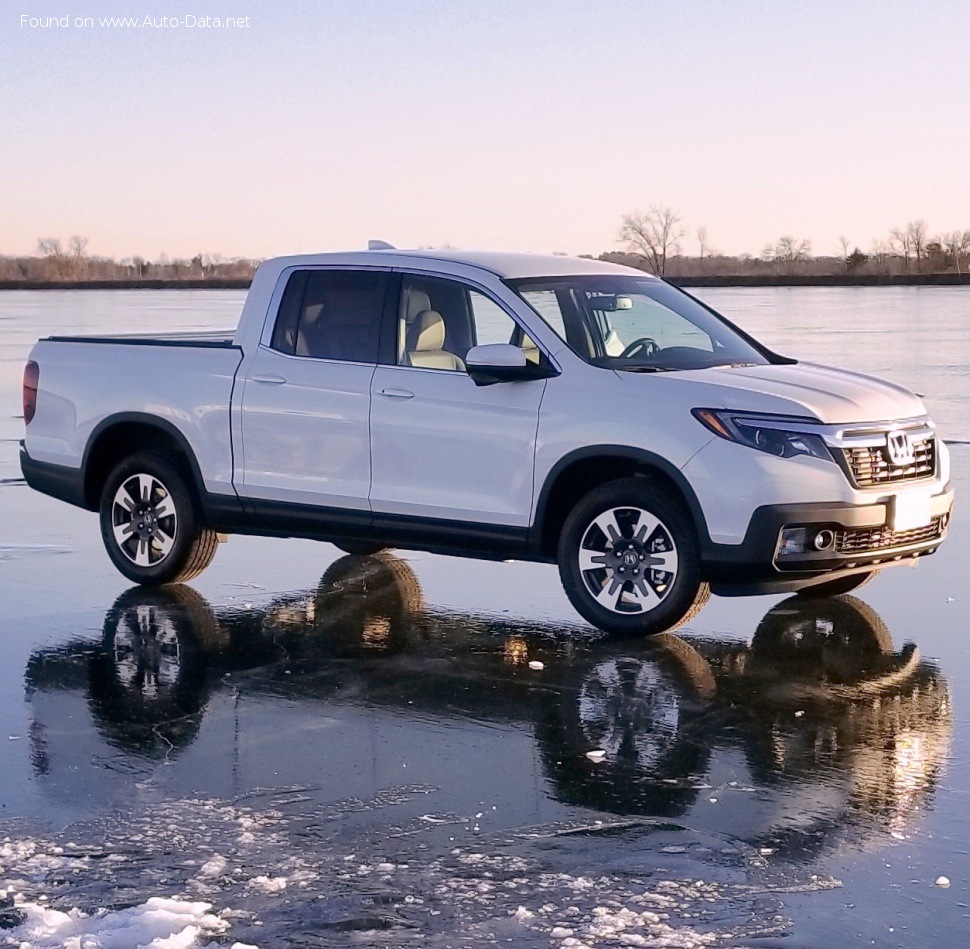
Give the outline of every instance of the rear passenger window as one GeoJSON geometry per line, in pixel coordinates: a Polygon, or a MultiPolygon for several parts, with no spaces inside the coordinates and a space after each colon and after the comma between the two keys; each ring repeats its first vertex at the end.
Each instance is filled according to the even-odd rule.
{"type": "Polygon", "coordinates": [[[368,271],[311,270],[294,272],[289,279],[282,298],[271,344],[272,348],[286,354],[318,358],[370,363],[377,363],[381,319],[387,282],[386,273],[368,271]]]}

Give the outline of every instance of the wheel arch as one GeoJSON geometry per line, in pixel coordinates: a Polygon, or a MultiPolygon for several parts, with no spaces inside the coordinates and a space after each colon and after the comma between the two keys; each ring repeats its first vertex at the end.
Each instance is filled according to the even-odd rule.
{"type": "Polygon", "coordinates": [[[200,505],[204,492],[204,484],[198,462],[184,434],[171,422],[154,416],[138,413],[120,413],[103,420],[93,431],[85,450],[82,468],[84,475],[83,493],[85,505],[89,510],[97,510],[104,485],[112,470],[120,460],[137,452],[149,450],[159,451],[174,456],[195,489],[194,494],[200,505]]]}
{"type": "Polygon", "coordinates": [[[589,491],[605,483],[627,477],[651,477],[664,483],[684,501],[696,531],[699,547],[703,550],[709,541],[709,534],[701,505],[689,482],[677,468],[664,458],[647,450],[615,445],[601,445],[578,449],[564,456],[548,473],[539,496],[534,524],[535,543],[543,557],[554,560],[560,531],[570,510],[589,491]]]}

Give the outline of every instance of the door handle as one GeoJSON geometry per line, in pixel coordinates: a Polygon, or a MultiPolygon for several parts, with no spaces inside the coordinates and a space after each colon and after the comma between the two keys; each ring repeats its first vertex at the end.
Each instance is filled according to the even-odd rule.
{"type": "Polygon", "coordinates": [[[251,377],[253,382],[263,384],[276,385],[285,384],[287,380],[283,377],[275,375],[255,375],[251,377]]]}
{"type": "Polygon", "coordinates": [[[409,399],[414,397],[414,392],[405,389],[395,388],[383,388],[379,390],[381,395],[390,398],[409,399]]]}

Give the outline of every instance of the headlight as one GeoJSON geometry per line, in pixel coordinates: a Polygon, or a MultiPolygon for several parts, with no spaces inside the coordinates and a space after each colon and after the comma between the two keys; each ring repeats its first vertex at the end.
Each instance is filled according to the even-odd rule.
{"type": "Polygon", "coordinates": [[[833,458],[820,436],[807,430],[812,421],[780,416],[770,416],[703,408],[692,410],[693,415],[712,432],[722,438],[783,458],[806,455],[833,462],[833,458]]]}

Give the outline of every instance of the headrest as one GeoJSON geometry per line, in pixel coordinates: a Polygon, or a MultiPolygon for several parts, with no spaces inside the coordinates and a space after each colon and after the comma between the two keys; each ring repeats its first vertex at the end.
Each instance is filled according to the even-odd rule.
{"type": "Polygon", "coordinates": [[[422,352],[442,350],[445,339],[445,325],[442,317],[436,310],[426,309],[417,314],[408,331],[408,351],[413,352],[422,352]]]}
{"type": "Polygon", "coordinates": [[[314,325],[320,318],[324,310],[324,304],[320,302],[305,307],[302,318],[302,326],[314,325]]]}
{"type": "Polygon", "coordinates": [[[409,324],[422,312],[431,309],[431,303],[428,294],[423,291],[411,288],[407,296],[407,308],[405,316],[405,320],[409,324]]]}

